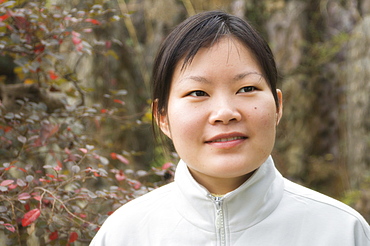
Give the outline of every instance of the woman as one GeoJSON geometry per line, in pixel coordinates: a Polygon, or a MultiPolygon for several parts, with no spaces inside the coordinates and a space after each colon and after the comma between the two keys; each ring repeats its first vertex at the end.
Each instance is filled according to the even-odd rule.
{"type": "Polygon", "coordinates": [[[282,115],[282,92],[276,88],[277,74],[273,56],[267,44],[248,23],[238,18],[219,11],[210,11],[190,17],[174,29],[161,46],[154,65],[153,74],[153,115],[162,132],[171,139],[181,160],[178,165],[174,182],[151,192],[123,206],[108,218],[90,245],[282,245],[286,246],[319,245],[363,246],[370,245],[370,227],[357,212],[342,203],[284,179],[277,170],[270,155],[274,145],[276,128],[282,115]]]}

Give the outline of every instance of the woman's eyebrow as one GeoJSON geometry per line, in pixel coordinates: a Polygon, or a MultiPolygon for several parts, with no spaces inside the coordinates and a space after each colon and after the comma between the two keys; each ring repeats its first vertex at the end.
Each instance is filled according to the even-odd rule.
{"type": "Polygon", "coordinates": [[[186,77],[181,79],[179,82],[181,82],[185,80],[193,80],[195,81],[205,83],[203,82],[207,83],[211,83],[204,77],[200,76],[188,76],[186,77]]]}
{"type": "Polygon", "coordinates": [[[250,75],[257,75],[261,76],[262,79],[263,77],[263,75],[257,72],[243,72],[245,73],[237,74],[238,75],[234,76],[234,80],[237,81],[242,79],[250,75]]]}
{"type": "MultiPolygon", "coordinates": [[[[192,75],[183,78],[178,82],[181,82],[187,80],[192,80],[198,82],[205,83],[209,83],[211,82],[204,77],[202,76],[198,76],[192,75]]],[[[260,76],[260,79],[263,78],[263,75],[257,72],[244,72],[239,74],[238,74],[235,76],[234,76],[233,80],[236,81],[240,80],[248,76],[252,75],[256,75],[260,76]]]]}

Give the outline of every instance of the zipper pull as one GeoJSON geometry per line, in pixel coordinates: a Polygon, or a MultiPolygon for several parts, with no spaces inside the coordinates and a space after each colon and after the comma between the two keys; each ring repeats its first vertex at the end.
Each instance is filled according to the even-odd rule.
{"type": "Polygon", "coordinates": [[[222,199],[219,197],[215,197],[213,198],[216,205],[216,219],[215,221],[217,230],[218,229],[222,229],[224,226],[224,219],[222,207],[222,199]]]}

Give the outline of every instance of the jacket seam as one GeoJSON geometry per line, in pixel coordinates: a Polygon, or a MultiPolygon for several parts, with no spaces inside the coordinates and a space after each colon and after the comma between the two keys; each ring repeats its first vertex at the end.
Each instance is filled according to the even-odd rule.
{"type": "Polygon", "coordinates": [[[285,191],[288,193],[310,200],[314,202],[329,206],[337,209],[357,219],[355,220],[358,222],[359,222],[366,238],[370,241],[370,237],[367,233],[361,220],[362,219],[355,214],[351,212],[341,208],[340,207],[333,204],[316,199],[300,194],[294,192],[286,189],[285,187],[284,190],[285,191]]]}

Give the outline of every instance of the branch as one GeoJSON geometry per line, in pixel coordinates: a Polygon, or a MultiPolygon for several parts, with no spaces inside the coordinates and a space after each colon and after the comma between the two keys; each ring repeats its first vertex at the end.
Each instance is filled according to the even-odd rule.
{"type": "MultiPolygon", "coordinates": [[[[16,217],[15,211],[15,207],[13,202],[4,196],[1,196],[1,198],[8,202],[11,206],[12,210],[12,214],[15,221],[17,221],[17,216],[16,217]]],[[[19,237],[17,237],[19,245],[21,245],[21,237],[19,233],[19,229],[18,224],[17,222],[15,224],[17,236],[19,237]]]]}
{"type": "Polygon", "coordinates": [[[80,87],[79,88],[78,82],[79,81],[77,81],[70,76],[73,74],[71,74],[64,75],[64,77],[66,80],[72,81],[72,82],[74,86],[78,92],[81,98],[81,102],[76,106],[81,106],[85,105],[85,97],[84,93],[80,87]]]}
{"type": "Polygon", "coordinates": [[[64,203],[64,202],[59,199],[50,191],[41,187],[35,187],[35,189],[41,190],[46,193],[48,193],[57,201],[61,204],[61,206],[65,209],[67,213],[76,219],[77,219],[82,222],[85,223],[93,225],[99,227],[99,225],[93,223],[85,220],[79,217],[74,214],[68,209],[64,203]]]}
{"type": "Polygon", "coordinates": [[[34,52],[33,51],[23,50],[8,48],[5,47],[1,49],[0,50],[7,52],[19,54],[35,55],[34,54],[34,52]]]}

